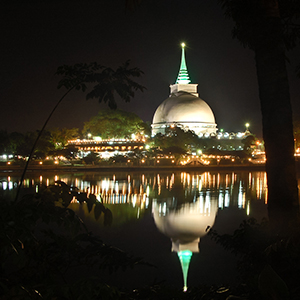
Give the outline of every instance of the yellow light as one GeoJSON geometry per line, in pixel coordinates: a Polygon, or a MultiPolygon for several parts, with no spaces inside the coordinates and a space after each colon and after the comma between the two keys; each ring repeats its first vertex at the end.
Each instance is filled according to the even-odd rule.
{"type": "Polygon", "coordinates": [[[40,165],[44,163],[42,162],[41,160],[39,163],[40,165]]]}
{"type": "Polygon", "coordinates": [[[10,163],[12,162],[7,162],[8,165],[12,164],[10,163]]]}
{"type": "Polygon", "coordinates": [[[184,49],[185,46],[185,43],[181,43],[181,45],[184,49]]]}

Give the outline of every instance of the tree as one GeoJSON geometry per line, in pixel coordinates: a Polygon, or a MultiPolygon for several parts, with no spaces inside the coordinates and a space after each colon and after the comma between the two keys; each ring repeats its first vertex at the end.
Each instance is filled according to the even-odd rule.
{"type": "Polygon", "coordinates": [[[166,130],[166,134],[164,135],[160,134],[156,134],[154,138],[153,137],[153,142],[155,146],[161,148],[162,150],[173,147],[182,149],[186,152],[185,153],[190,151],[191,149],[196,147],[199,145],[200,141],[199,137],[193,132],[189,130],[185,131],[179,127],[175,126],[176,127],[171,127],[167,129],[166,130]]]}
{"type": "Polygon", "coordinates": [[[17,149],[20,149],[20,145],[24,142],[24,138],[25,138],[24,134],[17,132],[13,132],[9,134],[9,141],[11,153],[16,154],[20,154],[17,151],[17,149]]]}
{"type": "Polygon", "coordinates": [[[86,99],[97,98],[99,102],[107,103],[110,108],[116,109],[117,105],[115,97],[116,93],[124,102],[129,102],[134,96],[136,91],[143,91],[145,87],[134,81],[131,77],[139,77],[144,73],[138,68],[129,68],[129,60],[127,62],[115,70],[102,66],[95,62],[89,64],[85,63],[81,64],[76,64],[73,66],[64,65],[58,68],[56,74],[63,77],[58,84],[58,88],[65,87],[67,90],[63,96],[59,100],[54,107],[46,120],[35,141],[33,144],[23,172],[21,177],[16,196],[16,199],[18,199],[20,189],[29,163],[39,140],[51,117],[59,105],[68,94],[73,90],[80,90],[84,92],[86,91],[89,85],[95,84],[93,87],[91,92],[87,94],[86,99]]]}
{"type": "Polygon", "coordinates": [[[0,152],[1,156],[3,154],[8,154],[9,150],[10,150],[9,143],[9,134],[4,130],[0,130],[0,152]]]}
{"type": "Polygon", "coordinates": [[[63,181],[56,181],[54,185],[46,187],[41,187],[39,193],[26,195],[16,202],[1,198],[0,205],[1,210],[0,245],[0,252],[1,258],[0,262],[1,276],[0,280],[1,290],[1,299],[120,299],[120,293],[118,288],[110,285],[106,277],[107,271],[111,273],[121,269],[131,268],[137,265],[150,265],[137,258],[133,257],[114,247],[104,244],[99,237],[94,235],[88,230],[83,222],[69,207],[71,201],[76,199],[79,205],[86,206],[89,213],[94,215],[95,220],[103,222],[104,226],[110,226],[113,221],[112,212],[93,194],[82,193],[75,187],[68,186],[63,181]]]}
{"type": "Polygon", "coordinates": [[[70,128],[72,129],[64,128],[52,128],[54,129],[50,129],[50,131],[52,142],[55,146],[55,148],[59,150],[64,148],[67,144],[68,140],[72,140],[76,139],[80,137],[78,128],[70,128]]]}
{"type": "Polygon", "coordinates": [[[300,147],[300,120],[298,119],[296,120],[294,120],[294,135],[295,143],[295,147],[298,147],[296,148],[300,147]]]}
{"type": "Polygon", "coordinates": [[[247,137],[242,140],[242,142],[244,145],[244,150],[247,154],[251,154],[252,151],[251,146],[255,145],[255,140],[256,140],[254,135],[248,135],[247,137]]]}
{"type": "Polygon", "coordinates": [[[138,135],[143,132],[145,127],[144,123],[136,114],[119,110],[101,110],[96,116],[92,117],[89,121],[84,123],[83,135],[90,133],[95,136],[99,136],[104,139],[115,138],[130,138],[132,134],[138,135]]]}
{"type": "Polygon", "coordinates": [[[93,164],[91,165],[97,164],[100,160],[100,158],[98,154],[94,152],[89,153],[87,156],[86,155],[83,159],[84,163],[89,164],[93,164]]]}
{"type": "Polygon", "coordinates": [[[49,130],[51,135],[52,142],[55,146],[55,148],[59,150],[64,148],[67,144],[69,140],[74,140],[79,138],[80,136],[79,132],[79,128],[53,128],[49,130]]]}
{"type": "MultiPolygon", "coordinates": [[[[32,148],[32,146],[40,133],[38,131],[34,132],[28,132],[23,135],[19,135],[15,134],[15,137],[19,137],[20,139],[16,145],[15,150],[15,154],[20,155],[24,157],[28,157],[30,155],[32,148]]],[[[40,136],[39,140],[31,156],[37,158],[42,158],[46,157],[49,153],[50,152],[54,150],[54,145],[51,140],[50,132],[48,131],[43,131],[43,132],[40,136]]]]}
{"type": "Polygon", "coordinates": [[[255,56],[263,125],[263,135],[267,159],[266,166],[268,185],[268,209],[270,222],[279,230],[283,230],[291,219],[295,219],[298,215],[299,206],[294,154],[293,126],[292,121],[292,111],[289,92],[289,85],[286,67],[286,50],[295,47],[300,36],[300,27],[294,23],[300,11],[300,1],[286,0],[249,0],[245,1],[233,0],[220,0],[225,10],[225,14],[234,20],[233,36],[239,39],[243,45],[255,51],[255,56]]]}

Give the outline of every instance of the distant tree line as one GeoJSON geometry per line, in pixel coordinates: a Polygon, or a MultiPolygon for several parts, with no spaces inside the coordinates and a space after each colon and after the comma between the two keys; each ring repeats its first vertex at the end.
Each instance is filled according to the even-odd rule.
{"type": "MultiPolygon", "coordinates": [[[[55,129],[44,131],[35,149],[34,156],[36,158],[44,158],[51,153],[55,154],[64,149],[68,139],[75,136],[79,136],[79,130],[76,128],[69,129],[65,128],[60,129],[56,128],[55,129]]],[[[28,156],[32,148],[32,146],[39,132],[38,131],[22,133],[18,132],[14,132],[10,133],[4,130],[0,130],[0,155],[16,155],[24,157],[28,156]]]]}
{"type": "MultiPolygon", "coordinates": [[[[113,138],[130,138],[132,134],[150,134],[150,126],[142,121],[136,114],[118,110],[102,110],[96,116],[92,117],[89,121],[85,122],[83,130],[76,128],[52,128],[48,130],[44,130],[35,149],[34,156],[36,158],[44,158],[50,154],[67,154],[65,150],[71,147],[66,147],[69,140],[88,138],[87,137],[89,133],[93,136],[98,136],[104,139],[113,138]]],[[[9,133],[5,130],[0,130],[0,155],[6,154],[19,155],[24,157],[28,156],[39,132],[40,131],[28,132],[24,133],[16,132],[9,133]]]]}
{"type": "MultiPolygon", "coordinates": [[[[136,136],[147,136],[147,143],[151,147],[148,150],[148,156],[159,154],[170,154],[178,156],[188,153],[198,153],[199,148],[204,153],[209,153],[216,154],[216,151],[233,151],[242,150],[249,155],[256,140],[255,135],[250,135],[243,140],[235,139],[200,138],[192,130],[184,131],[180,127],[168,128],[165,135],[159,134],[151,138],[151,128],[150,124],[143,122],[136,114],[119,110],[100,110],[98,114],[85,123],[82,130],[78,128],[53,128],[44,131],[37,145],[34,155],[35,158],[42,159],[49,155],[62,155],[70,158],[77,150],[72,146],[68,145],[69,140],[88,138],[89,134],[94,137],[97,136],[103,139],[116,138],[131,138],[132,134],[136,136]]],[[[16,132],[9,133],[5,130],[0,130],[0,155],[7,154],[18,155],[25,157],[29,155],[32,146],[38,134],[38,131],[24,133],[16,132]]],[[[294,136],[297,144],[299,144],[300,138],[300,122],[294,121],[294,136]]],[[[95,162],[98,160],[96,155],[92,154],[86,158],[88,164],[91,161],[95,162]]],[[[120,157],[115,160],[120,161],[120,157]]]]}

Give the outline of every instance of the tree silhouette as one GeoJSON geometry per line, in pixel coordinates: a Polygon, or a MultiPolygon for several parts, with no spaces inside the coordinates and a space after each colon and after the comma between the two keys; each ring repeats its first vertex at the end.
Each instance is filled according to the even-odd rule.
{"type": "Polygon", "coordinates": [[[102,139],[115,138],[130,138],[132,134],[139,134],[144,131],[144,122],[134,113],[128,112],[121,110],[107,110],[100,110],[97,115],[92,117],[89,121],[84,123],[83,135],[90,133],[94,136],[101,136],[102,139]]]}
{"type": "Polygon", "coordinates": [[[268,185],[268,209],[270,221],[275,225],[278,230],[286,228],[290,220],[297,217],[299,208],[294,153],[294,147],[292,113],[289,90],[289,85],[286,67],[286,51],[296,46],[300,36],[300,26],[296,22],[300,12],[300,2],[291,0],[249,0],[245,1],[233,0],[219,0],[225,10],[225,15],[233,19],[235,23],[233,30],[233,36],[255,52],[255,56],[263,125],[263,135],[267,159],[266,166],[268,185]]]}
{"type": "Polygon", "coordinates": [[[131,78],[139,77],[144,73],[138,68],[129,68],[129,61],[128,61],[114,71],[113,69],[102,66],[95,62],[88,64],[86,63],[76,64],[72,66],[64,65],[57,69],[56,74],[63,77],[58,84],[58,88],[65,87],[67,90],[63,96],[59,100],[56,104],[46,120],[33,145],[22,174],[15,199],[17,200],[28,165],[34,152],[36,146],[43,132],[54,112],[65,97],[73,90],[80,90],[84,92],[87,90],[89,85],[94,85],[91,92],[87,94],[86,99],[97,98],[99,102],[107,103],[110,108],[115,109],[117,108],[116,97],[115,99],[116,93],[124,102],[129,102],[134,96],[136,91],[142,91],[146,88],[136,82],[131,78]]]}

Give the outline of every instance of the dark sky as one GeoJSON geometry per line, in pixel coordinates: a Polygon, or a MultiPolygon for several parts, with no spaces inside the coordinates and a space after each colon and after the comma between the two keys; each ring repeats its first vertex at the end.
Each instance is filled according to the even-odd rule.
{"type": "MultiPolygon", "coordinates": [[[[169,85],[175,83],[179,69],[181,53],[180,42],[186,42],[186,58],[188,70],[193,83],[199,83],[198,90],[200,97],[208,103],[214,112],[218,127],[228,131],[243,130],[245,122],[250,122],[252,131],[260,137],[261,133],[261,121],[255,65],[253,52],[242,47],[237,40],[233,40],[231,36],[232,22],[224,18],[222,10],[215,0],[162,0],[144,0],[140,6],[133,11],[125,10],[125,0],[97,0],[74,1],[39,0],[17,1],[11,0],[2,5],[0,16],[1,32],[1,75],[0,86],[1,96],[0,129],[23,132],[40,129],[52,109],[65,90],[56,89],[59,77],[53,75],[59,65],[96,61],[103,65],[116,68],[130,58],[132,66],[137,66],[145,72],[144,76],[138,81],[148,88],[144,93],[138,92],[131,103],[120,103],[119,108],[134,112],[145,121],[151,121],[155,110],[161,102],[169,96],[169,85]]],[[[59,107],[53,116],[48,127],[83,127],[83,123],[105,106],[94,100],[85,100],[85,95],[81,92],[72,92],[59,107]]],[[[295,65],[300,62],[299,55],[294,51],[289,54],[291,63],[288,67],[290,77],[291,97],[295,112],[300,113],[300,82],[294,74],[295,65]]]]}

